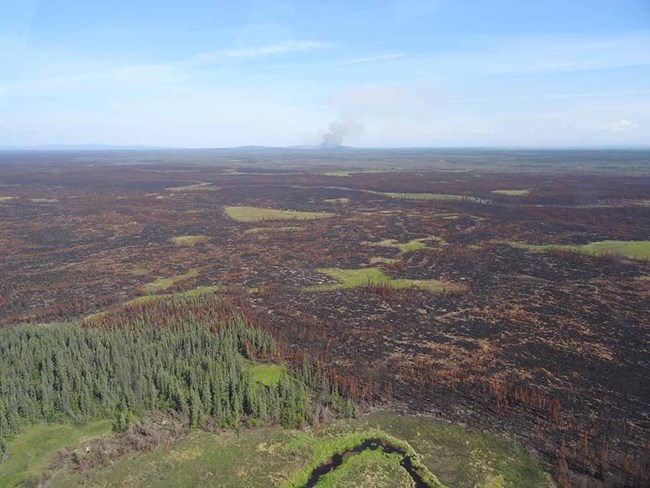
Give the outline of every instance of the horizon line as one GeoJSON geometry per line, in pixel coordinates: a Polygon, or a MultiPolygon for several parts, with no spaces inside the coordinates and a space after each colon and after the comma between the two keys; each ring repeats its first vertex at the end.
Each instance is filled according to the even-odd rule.
{"type": "Polygon", "coordinates": [[[49,144],[27,145],[0,145],[0,151],[115,151],[124,150],[143,151],[206,150],[243,150],[247,149],[270,150],[301,150],[308,151],[312,150],[325,151],[368,150],[457,150],[461,149],[472,150],[615,150],[650,150],[650,145],[627,144],[591,145],[559,145],[555,146],[511,145],[480,146],[468,145],[413,146],[355,146],[345,145],[337,146],[303,145],[273,146],[251,144],[247,145],[227,146],[162,146],[138,144],[128,145],[99,144],[89,143],[81,143],[77,144],[49,144]]]}

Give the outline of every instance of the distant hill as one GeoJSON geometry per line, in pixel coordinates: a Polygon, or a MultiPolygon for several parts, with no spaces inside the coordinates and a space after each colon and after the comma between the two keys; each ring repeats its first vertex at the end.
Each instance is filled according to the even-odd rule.
{"type": "Polygon", "coordinates": [[[49,150],[62,150],[66,151],[75,150],[141,150],[166,149],[172,149],[159,146],[133,145],[126,145],[122,146],[118,145],[90,144],[48,144],[44,145],[22,146],[14,146],[0,145],[0,150],[4,150],[19,151],[24,150],[28,151],[49,150]]]}

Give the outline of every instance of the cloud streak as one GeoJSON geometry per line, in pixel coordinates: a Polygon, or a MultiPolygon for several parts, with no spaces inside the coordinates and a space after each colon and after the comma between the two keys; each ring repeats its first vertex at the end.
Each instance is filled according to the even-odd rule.
{"type": "Polygon", "coordinates": [[[232,48],[221,49],[209,52],[197,54],[189,59],[189,63],[208,63],[230,58],[253,58],[317,50],[328,48],[329,44],[323,42],[306,40],[302,41],[297,41],[293,40],[280,43],[252,47],[232,48]]]}
{"type": "Polygon", "coordinates": [[[618,121],[613,124],[612,125],[612,129],[616,132],[627,132],[635,128],[637,124],[625,119],[621,119],[623,120],[618,121]]]}
{"type": "Polygon", "coordinates": [[[388,61],[398,59],[406,58],[408,55],[404,53],[394,53],[390,54],[386,54],[352,59],[335,64],[338,66],[348,66],[362,64],[372,63],[377,62],[388,61]]]}
{"type": "MultiPolygon", "coordinates": [[[[14,95],[27,97],[31,95],[41,96],[49,94],[56,95],[69,92],[80,86],[91,91],[99,88],[99,84],[108,84],[112,91],[117,87],[125,87],[129,85],[136,87],[149,84],[152,86],[176,82],[188,78],[192,70],[230,60],[249,60],[324,49],[331,47],[328,43],[310,40],[292,40],[278,43],[238,48],[227,48],[196,54],[174,61],[155,63],[127,64],[98,69],[96,65],[65,66],[56,71],[63,74],[54,74],[48,73],[43,76],[6,82],[5,89],[9,96],[14,95]]],[[[47,58],[40,52],[35,53],[37,59],[47,58]]]]}

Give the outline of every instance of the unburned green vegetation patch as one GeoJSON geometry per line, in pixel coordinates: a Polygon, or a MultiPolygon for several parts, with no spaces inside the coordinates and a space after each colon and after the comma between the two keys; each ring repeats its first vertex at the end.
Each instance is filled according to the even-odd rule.
{"type": "Polygon", "coordinates": [[[367,478],[359,477],[359,471],[365,471],[365,463],[375,461],[383,450],[379,443],[383,443],[387,447],[401,451],[390,458],[393,463],[397,457],[397,463],[403,458],[408,458],[417,473],[429,488],[445,488],[421,461],[419,456],[407,442],[391,436],[380,430],[366,430],[346,433],[342,435],[328,436],[323,436],[314,447],[311,463],[301,470],[293,474],[286,482],[282,484],[282,488],[301,488],[307,485],[314,470],[327,463],[336,455],[342,455],[344,459],[342,464],[328,473],[316,482],[316,486],[332,487],[339,486],[337,481],[344,480],[348,482],[357,483],[353,486],[375,486],[373,477],[367,478]],[[359,455],[355,451],[363,447],[361,454],[366,454],[361,460],[350,465],[349,461],[359,455]],[[375,445],[375,451],[368,449],[371,443],[375,445]]]}
{"type": "Polygon", "coordinates": [[[192,247],[197,244],[206,242],[209,240],[209,236],[200,235],[186,235],[182,236],[171,237],[170,241],[177,246],[181,246],[192,247]]]}
{"type": "Polygon", "coordinates": [[[501,189],[499,190],[493,190],[492,193],[501,195],[510,196],[527,196],[530,194],[530,190],[526,189],[501,189]]]}
{"type": "Polygon", "coordinates": [[[0,462],[4,459],[4,463],[0,466],[0,486],[5,487],[18,486],[27,482],[38,482],[41,478],[44,471],[56,453],[60,450],[67,447],[74,447],[83,441],[109,433],[111,429],[111,422],[107,420],[99,420],[83,425],[74,425],[66,423],[47,424],[41,423],[30,426],[13,439],[9,441],[6,452],[0,452],[0,462]]]}
{"type": "Polygon", "coordinates": [[[178,283],[195,277],[199,275],[200,269],[198,268],[193,268],[186,273],[169,277],[159,278],[150,283],[146,284],[143,288],[145,292],[151,294],[168,289],[178,283]]]}
{"type": "Polygon", "coordinates": [[[369,169],[360,169],[358,170],[342,170],[330,171],[319,174],[322,176],[344,177],[348,177],[354,174],[365,174],[380,173],[393,172],[397,170],[388,169],[384,170],[380,169],[375,170],[369,169]]]}
{"type": "MultiPolygon", "coordinates": [[[[277,357],[277,343],[262,330],[251,327],[241,315],[231,315],[227,318],[214,308],[215,300],[202,303],[198,300],[178,301],[166,310],[184,311],[185,320],[179,320],[180,313],[166,319],[158,313],[163,307],[141,307],[138,314],[125,314],[113,321],[105,320],[102,327],[80,327],[76,324],[32,325],[0,329],[0,390],[13,392],[0,400],[0,459],[20,461],[23,450],[29,459],[27,467],[16,468],[21,474],[32,468],[37,474],[53,451],[68,444],[68,432],[74,441],[86,436],[86,431],[62,428],[61,432],[28,428],[35,423],[51,419],[76,421],[111,418],[114,430],[122,432],[141,415],[151,412],[167,412],[188,428],[215,427],[226,428],[271,424],[291,428],[313,422],[316,414],[326,407],[333,416],[354,414],[354,405],[338,394],[330,379],[320,374],[316,366],[305,359],[300,369],[273,368],[269,362],[249,370],[244,366],[262,358],[277,357]],[[36,448],[48,442],[53,443],[34,463],[36,448]],[[36,396],[35,390],[47,393],[36,396]]],[[[105,466],[119,455],[107,444],[97,444],[91,455],[85,450],[69,457],[70,464],[77,466],[105,466]]],[[[137,426],[127,442],[132,443],[133,435],[151,437],[137,426]]],[[[127,446],[128,458],[136,448],[136,442],[127,446]]],[[[149,447],[154,447],[160,436],[154,435],[149,447]]],[[[9,472],[0,467],[0,477],[9,472]]],[[[109,427],[97,430],[103,434],[109,427]]]]}
{"type": "Polygon", "coordinates": [[[371,257],[369,261],[371,265],[372,264],[376,264],[380,263],[390,265],[398,263],[401,260],[397,259],[389,258],[377,256],[373,257],[371,257]]]}
{"type": "Polygon", "coordinates": [[[248,234],[260,234],[276,232],[302,232],[306,230],[306,227],[296,226],[284,226],[282,227],[258,227],[246,230],[245,233],[248,234]]]}
{"type": "Polygon", "coordinates": [[[283,210],[268,208],[245,206],[230,206],[225,208],[225,212],[228,217],[234,220],[242,222],[253,222],[269,220],[306,220],[328,218],[336,214],[325,212],[309,212],[290,210],[283,210]]]}
{"type": "Polygon", "coordinates": [[[175,192],[181,192],[204,191],[214,191],[218,189],[210,184],[212,183],[203,182],[201,183],[193,184],[181,186],[167,188],[168,191],[175,192]]]}
{"type": "Polygon", "coordinates": [[[56,203],[60,201],[58,199],[40,198],[31,198],[30,201],[34,203],[56,203]]]}
{"type": "Polygon", "coordinates": [[[650,259],[650,241],[627,241],[607,240],[581,245],[532,245],[518,242],[506,241],[499,241],[499,243],[505,243],[517,248],[526,249],[535,252],[545,252],[558,250],[576,252],[590,255],[599,256],[611,255],[624,257],[630,259],[646,260],[650,259]]]}
{"type": "Polygon", "coordinates": [[[244,365],[244,370],[251,375],[254,380],[267,386],[277,385],[284,370],[282,366],[276,364],[256,363],[248,361],[244,365]]]}
{"type": "Polygon", "coordinates": [[[539,459],[502,438],[488,434],[477,433],[446,423],[423,417],[404,416],[388,412],[379,412],[356,421],[343,421],[342,425],[354,423],[356,429],[377,429],[399,439],[406,440],[419,456],[424,465],[445,485],[451,487],[484,487],[501,475],[504,487],[549,487],[554,486],[549,480],[539,459]]]}
{"type": "MultiPolygon", "coordinates": [[[[201,286],[182,292],[163,294],[152,294],[134,298],[122,304],[122,306],[130,306],[156,301],[178,299],[193,297],[199,297],[203,295],[226,292],[230,288],[226,285],[211,285],[207,286],[201,286]]],[[[110,312],[102,312],[99,314],[92,314],[95,315],[99,315],[99,319],[110,312]]],[[[93,316],[90,316],[85,319],[88,320],[93,316]]]]}
{"type": "Polygon", "coordinates": [[[343,177],[347,177],[351,176],[352,173],[348,171],[328,171],[330,172],[321,173],[322,176],[343,177]]]}
{"type": "MultiPolygon", "coordinates": [[[[57,473],[50,483],[53,488],[88,486],[162,487],[207,486],[260,488],[297,485],[317,466],[337,452],[373,436],[389,437],[410,446],[418,459],[439,482],[447,487],[464,488],[496,486],[507,488],[547,488],[553,486],[549,481],[539,460],[501,438],[473,432],[428,418],[404,416],[388,412],[378,412],[360,419],[336,421],[317,431],[286,429],[275,427],[221,431],[214,433],[195,431],[186,438],[170,446],[161,446],[151,451],[122,457],[104,468],[90,470],[83,473],[68,470],[57,473]]],[[[345,460],[343,464],[319,480],[317,487],[347,486],[361,488],[411,486],[409,477],[396,456],[387,456],[379,451],[365,451],[345,460]]]]}
{"type": "Polygon", "coordinates": [[[335,198],[322,200],[327,203],[332,203],[346,205],[349,203],[350,199],[350,198],[343,197],[341,198],[335,198]]]}
{"type": "Polygon", "coordinates": [[[427,243],[434,242],[441,244],[445,244],[445,242],[442,238],[434,237],[429,237],[425,238],[421,238],[413,239],[405,243],[401,243],[394,239],[387,239],[376,242],[362,242],[363,245],[393,248],[398,249],[402,253],[406,253],[424,249],[429,249],[433,248],[427,243]]]}
{"type": "Polygon", "coordinates": [[[381,488],[413,488],[413,483],[410,477],[400,464],[401,456],[393,454],[387,454],[381,451],[365,451],[346,460],[344,465],[321,478],[318,483],[318,488],[354,488],[362,486],[381,488]]]}
{"type": "Polygon", "coordinates": [[[395,279],[391,278],[378,268],[370,267],[357,269],[325,268],[318,269],[317,271],[330,277],[338,281],[336,283],[307,286],[304,290],[313,292],[326,291],[364,287],[380,287],[384,286],[395,289],[417,288],[432,292],[441,292],[462,291],[462,286],[437,280],[395,279]]]}

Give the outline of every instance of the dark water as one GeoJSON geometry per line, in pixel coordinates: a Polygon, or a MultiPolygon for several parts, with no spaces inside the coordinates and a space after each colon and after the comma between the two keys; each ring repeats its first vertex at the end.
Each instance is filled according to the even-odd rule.
{"type": "Polygon", "coordinates": [[[366,450],[374,451],[380,448],[386,453],[391,454],[398,454],[402,456],[400,463],[414,481],[416,488],[432,488],[432,485],[425,482],[418,470],[414,467],[411,457],[401,448],[390,444],[385,440],[377,438],[370,438],[341,454],[335,454],[330,459],[313,470],[305,486],[307,488],[311,488],[315,487],[320,478],[330,472],[338,468],[345,460],[351,456],[356,455],[366,450]]]}

